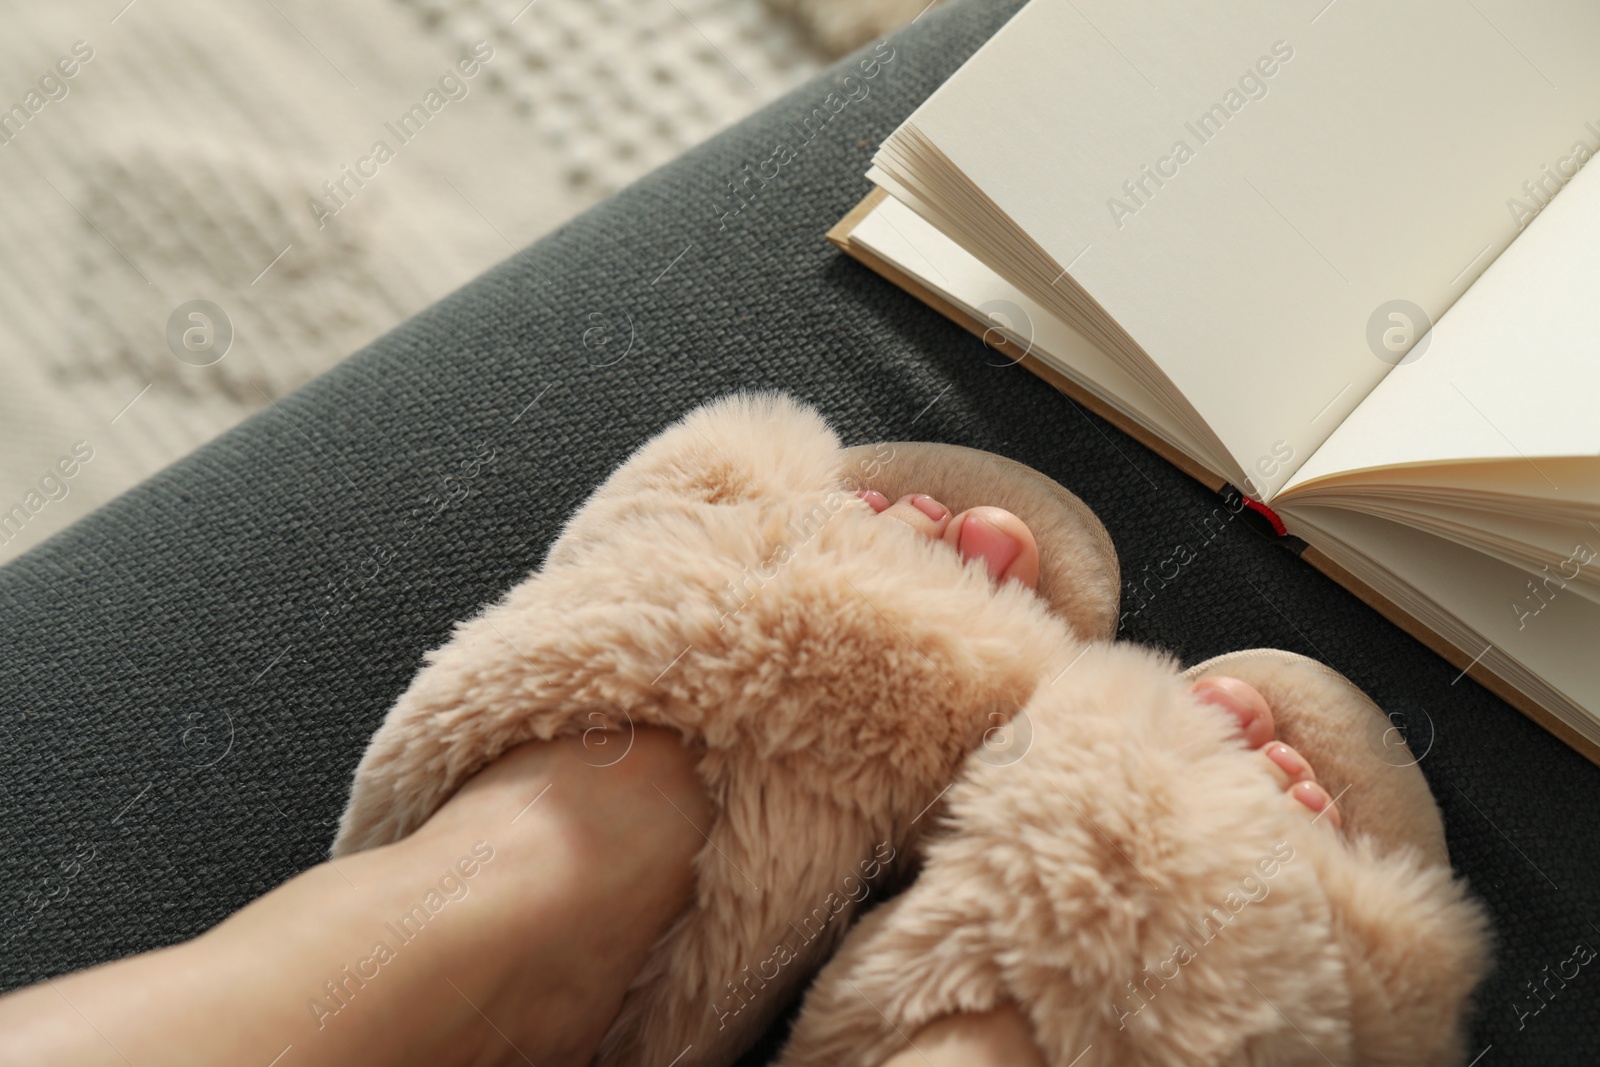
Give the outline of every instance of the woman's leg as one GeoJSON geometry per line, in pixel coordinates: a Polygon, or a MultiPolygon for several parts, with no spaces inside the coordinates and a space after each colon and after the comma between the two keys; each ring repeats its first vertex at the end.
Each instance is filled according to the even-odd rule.
{"type": "MultiPolygon", "coordinates": [[[[706,840],[711,808],[694,774],[692,756],[669,731],[640,729],[626,757],[586,751],[580,738],[521,746],[477,775],[417,832],[398,843],[320,865],[292,879],[193,941],[56,979],[0,998],[0,1063],[259,1063],[264,1065],[536,1063],[541,1067],[588,1063],[654,943],[692,898],[692,859],[706,840]]],[[[864,494],[873,508],[985,565],[995,580],[1037,583],[1038,548],[1022,520],[998,508],[977,508],[957,515],[927,496],[909,496],[893,504],[877,494],[864,494]]]]}
{"type": "Polygon", "coordinates": [[[703,844],[710,809],[688,753],[673,733],[641,728],[625,758],[595,754],[577,738],[520,746],[473,779],[419,831],[401,842],[309,869],[192,941],[42,983],[0,999],[0,1061],[9,1064],[350,1064],[587,1064],[651,946],[691,899],[691,860],[703,844]]]}

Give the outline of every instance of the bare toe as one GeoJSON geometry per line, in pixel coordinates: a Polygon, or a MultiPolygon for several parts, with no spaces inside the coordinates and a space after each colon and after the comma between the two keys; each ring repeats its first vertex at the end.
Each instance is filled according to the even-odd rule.
{"type": "Polygon", "coordinates": [[[910,526],[931,539],[938,539],[943,536],[951,520],[951,511],[944,505],[927,494],[909,494],[883,509],[879,509],[882,515],[896,519],[910,526]]]}
{"type": "Polygon", "coordinates": [[[1039,556],[1037,544],[1027,525],[1013,513],[997,507],[979,506],[958,514],[943,532],[944,541],[954,547],[964,560],[983,559],[991,578],[999,582],[1013,579],[1030,589],[1036,588],[1039,576],[1039,556]]]}
{"type": "Polygon", "coordinates": [[[858,491],[856,495],[868,504],[874,512],[881,513],[890,507],[890,502],[881,491],[866,489],[858,491]]]}
{"type": "Polygon", "coordinates": [[[1336,829],[1341,825],[1341,818],[1334,799],[1318,781],[1314,769],[1302,754],[1287,744],[1275,740],[1261,750],[1261,761],[1295,807],[1314,821],[1324,819],[1336,829]]]}
{"type": "Polygon", "coordinates": [[[1039,554],[1037,544],[1027,525],[1013,513],[997,507],[983,506],[970,509],[952,517],[950,509],[927,494],[909,494],[890,504],[882,494],[874,490],[865,490],[858,493],[875,512],[901,521],[929,538],[944,541],[964,560],[982,560],[994,581],[1016,580],[1031,590],[1037,587],[1039,572],[1039,554]]]}
{"type": "Polygon", "coordinates": [[[1249,748],[1258,749],[1272,741],[1275,736],[1275,726],[1271,710],[1264,697],[1252,686],[1238,679],[1224,676],[1209,676],[1196,681],[1190,690],[1197,699],[1223,708],[1235,717],[1249,748]]]}
{"type": "Polygon", "coordinates": [[[1313,821],[1325,820],[1337,830],[1341,825],[1341,817],[1333,797],[1317,782],[1308,780],[1295,783],[1288,791],[1288,795],[1300,806],[1310,813],[1313,821]]]}
{"type": "Polygon", "coordinates": [[[1262,751],[1270,763],[1282,773],[1285,787],[1301,781],[1316,781],[1316,775],[1309,763],[1297,750],[1279,740],[1268,744],[1262,751]]]}

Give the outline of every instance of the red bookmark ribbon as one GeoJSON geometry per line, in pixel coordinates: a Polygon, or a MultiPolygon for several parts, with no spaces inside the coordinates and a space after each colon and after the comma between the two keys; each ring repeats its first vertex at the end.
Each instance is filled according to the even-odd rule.
{"type": "Polygon", "coordinates": [[[1287,530],[1285,525],[1276,513],[1265,504],[1249,498],[1245,496],[1244,505],[1266,518],[1271,525],[1276,535],[1280,537],[1287,535],[1287,530]]]}

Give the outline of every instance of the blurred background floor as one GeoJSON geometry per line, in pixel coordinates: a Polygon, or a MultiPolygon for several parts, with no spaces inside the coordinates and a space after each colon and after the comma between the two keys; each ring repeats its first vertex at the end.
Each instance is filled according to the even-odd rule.
{"type": "MultiPolygon", "coordinates": [[[[184,0],[1,2],[0,6],[0,356],[0,562],[7,560],[262,407],[577,213],[799,83],[834,57],[919,15],[927,0],[270,0],[220,5],[184,0]]],[[[704,211],[716,218],[732,204],[729,189],[706,189],[704,211]]]]}

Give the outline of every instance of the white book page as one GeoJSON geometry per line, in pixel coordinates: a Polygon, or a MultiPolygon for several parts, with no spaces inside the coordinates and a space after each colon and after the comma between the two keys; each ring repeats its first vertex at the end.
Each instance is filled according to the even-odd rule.
{"type": "Polygon", "coordinates": [[[1034,0],[909,120],[1060,265],[1135,339],[1248,470],[1263,457],[1293,455],[1259,483],[1270,497],[1392,367],[1367,344],[1368,323],[1385,303],[1403,298],[1435,320],[1519,231],[1507,201],[1583,141],[1599,147],[1600,75],[1600,6],[1541,0],[1416,0],[1406,3],[1238,0],[1222,8],[1195,0],[1034,0]]]}
{"type": "MultiPolygon", "coordinates": [[[[979,320],[988,321],[1028,354],[1036,355],[1093,393],[1198,461],[1206,463],[1205,446],[1162,415],[1160,403],[1099,348],[1005,280],[908,207],[892,198],[886,198],[859,222],[849,238],[979,320]]],[[[1019,371],[1011,360],[995,356],[996,373],[1019,371]]]]}
{"type": "Polygon", "coordinates": [[[1385,379],[1299,471],[1290,489],[1326,475],[1401,464],[1418,465],[1467,460],[1522,459],[1521,477],[1529,495],[1556,494],[1566,479],[1556,464],[1539,464],[1539,457],[1587,457],[1600,465],[1600,316],[1600,165],[1580,170],[1553,201],[1441,319],[1417,348],[1385,379]]]}

